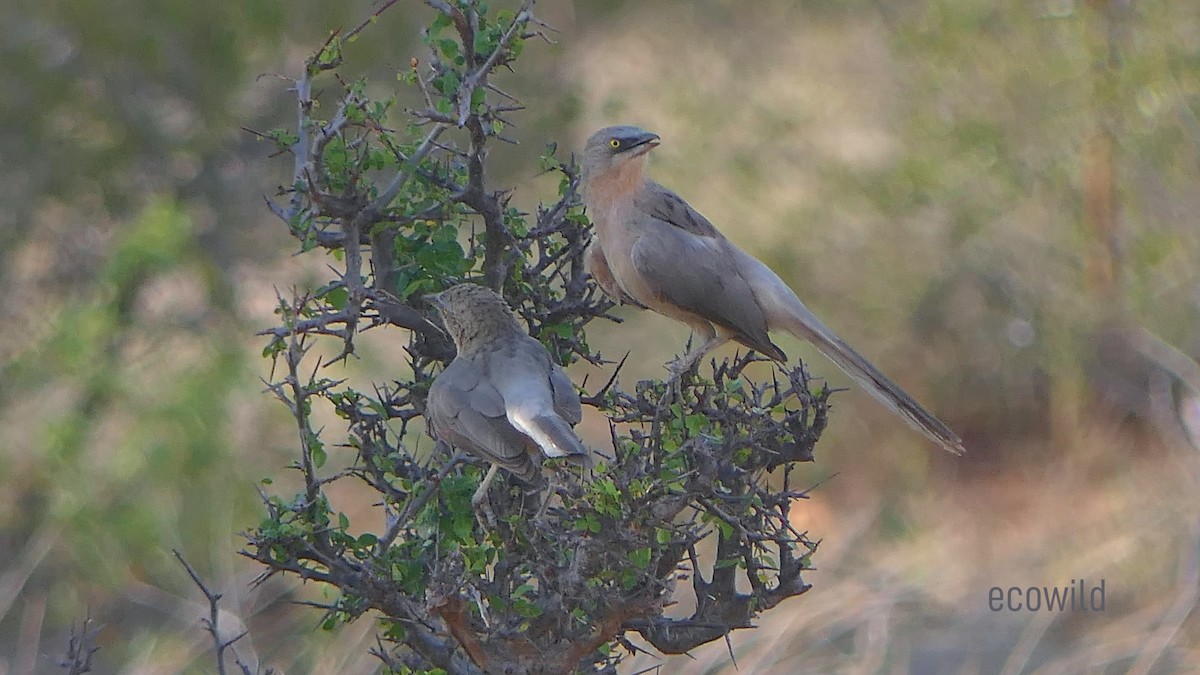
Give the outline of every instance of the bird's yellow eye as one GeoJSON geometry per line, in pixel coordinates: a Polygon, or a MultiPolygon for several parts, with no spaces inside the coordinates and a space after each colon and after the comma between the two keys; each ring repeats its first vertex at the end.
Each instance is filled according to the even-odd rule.
{"type": "Polygon", "coordinates": [[[621,144],[621,142],[617,139],[611,139],[609,144],[613,148],[619,148],[621,144]]]}

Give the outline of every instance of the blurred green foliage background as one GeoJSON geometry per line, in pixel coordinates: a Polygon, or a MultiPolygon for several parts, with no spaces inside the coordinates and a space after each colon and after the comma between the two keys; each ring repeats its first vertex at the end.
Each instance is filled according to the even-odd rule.
{"type": "MultiPolygon", "coordinates": [[[[519,145],[497,149],[493,158],[525,207],[553,194],[535,160],[548,140],[571,148],[604,123],[639,123],[664,137],[650,170],[788,280],[813,309],[960,432],[971,453],[964,461],[939,456],[859,393],[840,394],[812,479],[842,472],[811,500],[812,534],[831,540],[817,555],[816,587],[737,642],[739,654],[774,638],[816,671],[954,672],[976,663],[985,672],[1069,672],[1079,662],[1170,669],[1195,655],[1197,627],[1177,599],[1194,600],[1197,400],[1191,355],[1200,353],[1200,7],[1191,2],[918,0],[834,3],[717,0],[644,2],[544,0],[536,12],[559,30],[555,44],[529,44],[516,72],[501,85],[529,107],[516,117],[519,145]],[[1107,577],[1119,600],[1104,617],[1088,621],[987,614],[986,591],[994,583],[1060,584],[1085,574],[1107,577]],[[1099,656],[1088,633],[1131,648],[1099,656]]],[[[318,634],[316,612],[282,602],[310,590],[279,581],[248,589],[257,569],[237,558],[238,532],[259,520],[257,481],[281,474],[294,439],[286,414],[259,390],[266,367],[255,331],[270,323],[276,290],[315,282],[320,265],[292,257],[294,245],[261,202],[286,179],[291,164],[247,132],[292,124],[294,99],[280,75],[294,74],[332,28],[357,25],[372,9],[368,2],[14,1],[0,8],[0,453],[0,673],[54,672],[72,624],[89,612],[100,625],[96,672],[159,673],[211,671],[198,594],[169,552],[176,547],[227,595],[225,609],[253,630],[245,649],[288,672],[371,672],[369,620],[333,635],[318,634]]],[[[401,0],[349,49],[347,72],[364,71],[383,92],[419,53],[418,30],[431,14],[420,2],[401,0]]],[[[681,349],[687,334],[661,317],[620,310],[629,320],[589,339],[611,358],[636,349],[627,377],[660,376],[659,365],[681,349]]],[[[401,364],[400,342],[377,339],[365,344],[362,373],[401,364]]],[[[837,386],[847,384],[833,367],[800,345],[782,344],[837,386]]],[[[732,667],[721,648],[672,672],[717,672],[732,667]]]]}

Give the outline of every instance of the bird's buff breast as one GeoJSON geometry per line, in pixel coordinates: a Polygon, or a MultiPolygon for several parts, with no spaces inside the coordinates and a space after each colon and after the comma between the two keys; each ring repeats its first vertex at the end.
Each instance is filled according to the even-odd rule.
{"type": "Polygon", "coordinates": [[[632,205],[628,203],[608,203],[593,211],[593,219],[596,224],[596,236],[607,260],[614,278],[628,296],[650,308],[657,304],[655,295],[643,281],[640,275],[634,270],[631,255],[632,248],[638,241],[642,233],[636,227],[630,226],[633,220],[632,205]]]}

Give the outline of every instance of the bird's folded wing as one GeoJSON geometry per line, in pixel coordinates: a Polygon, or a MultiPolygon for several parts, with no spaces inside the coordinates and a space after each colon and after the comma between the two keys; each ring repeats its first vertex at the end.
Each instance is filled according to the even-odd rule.
{"type": "Polygon", "coordinates": [[[532,480],[538,470],[528,453],[528,438],[509,422],[502,395],[482,377],[477,366],[468,361],[455,360],[435,381],[430,391],[427,411],[434,434],[441,440],[501,466],[523,479],[532,480]]]}
{"type": "MultiPolygon", "coordinates": [[[[652,215],[653,211],[645,211],[636,215],[644,219],[640,237],[630,250],[634,269],[663,300],[734,332],[738,341],[774,359],[783,360],[787,357],[769,338],[767,320],[751,286],[741,274],[732,244],[718,234],[712,237],[698,235],[688,228],[652,215]]],[[[674,213],[679,210],[672,207],[658,213],[674,213]]]]}
{"type": "Polygon", "coordinates": [[[634,206],[636,210],[649,214],[655,218],[683,230],[699,236],[717,238],[723,237],[714,225],[676,193],[652,181],[647,181],[643,188],[634,198],[634,206]]]}
{"type": "Polygon", "coordinates": [[[492,358],[490,375],[501,395],[508,420],[515,427],[531,438],[546,457],[588,457],[588,451],[570,427],[581,419],[582,412],[577,393],[563,371],[554,364],[544,347],[532,337],[509,344],[504,350],[495,352],[492,358]]]}
{"type": "Polygon", "coordinates": [[[579,395],[570,379],[560,367],[550,363],[549,382],[552,389],[553,403],[555,412],[571,425],[578,424],[582,418],[582,409],[579,395]]]}

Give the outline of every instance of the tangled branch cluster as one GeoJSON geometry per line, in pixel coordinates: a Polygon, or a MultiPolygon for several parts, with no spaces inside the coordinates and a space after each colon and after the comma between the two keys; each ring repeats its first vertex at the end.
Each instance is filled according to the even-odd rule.
{"type": "Polygon", "coordinates": [[[531,216],[510,206],[507,193],[492,186],[485,162],[487,144],[500,139],[519,101],[494,85],[491,77],[517,59],[526,40],[544,35],[529,0],[515,11],[488,15],[481,2],[427,0],[436,15],[424,37],[431,54],[424,69],[416,59],[403,77],[418,90],[425,107],[407,111],[403,130],[391,130],[392,102],[372,100],[363,80],[341,84],[336,103],[317,106],[311,84],[338,69],[344,41],[335,35],[308,63],[295,88],[298,98],[297,129],[262,133],[294,157],[293,182],[271,206],[305,250],[333,250],[341,261],[336,277],[319,289],[279,300],[280,325],[263,331],[278,374],[267,386],[296,419],[303,490],[292,497],[264,495],[268,516],[249,535],[245,553],[269,569],[335,586],[340,596],[325,607],[327,629],[375,609],[383,618],[378,655],[395,673],[439,669],[455,673],[613,672],[622,655],[638,649],[628,638],[635,632],[663,653],[681,653],[750,625],[755,616],[808,589],[800,576],[816,546],[790,524],[789,507],[804,494],[791,486],[792,463],[809,460],[826,420],[826,389],[815,394],[803,368],[780,372],[783,378],[755,385],[744,374],[754,355],[715,365],[711,381],[692,375],[670,393],[661,382],[644,381],[630,394],[612,382],[584,399],[611,419],[612,456],[588,475],[569,474],[541,517],[533,517],[544,497],[503,478],[491,493],[496,525],[481,527],[469,503],[483,467],[442,445],[420,458],[405,445],[410,423],[422,417],[429,384],[455,351],[422,296],[468,279],[500,291],[557,361],[605,363],[586,342],[584,327],[613,307],[586,278],[581,257],[588,238],[575,165],[546,152],[542,168],[561,175],[558,199],[531,216]],[[357,332],[391,325],[408,329],[411,373],[363,393],[328,374],[354,354],[357,332]],[[388,526],[371,533],[333,508],[326,494],[331,482],[355,479],[379,495],[388,526]],[[324,404],[345,421],[346,437],[336,442],[354,450],[354,458],[330,466],[327,434],[314,425],[313,411],[324,404]],[[689,583],[696,599],[688,616],[671,616],[680,584],[689,583]],[[321,362],[311,347],[331,340],[340,346],[339,357],[321,362]]]}

